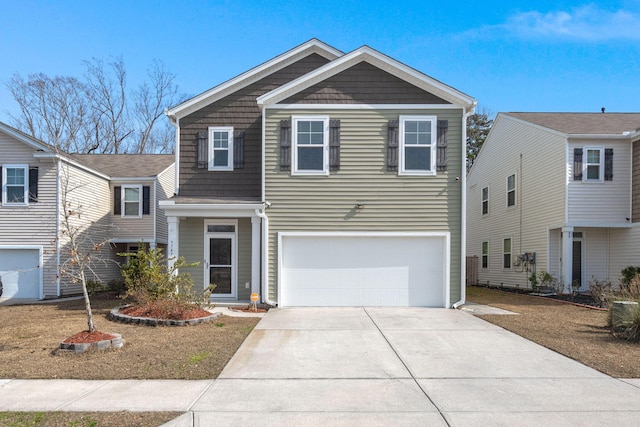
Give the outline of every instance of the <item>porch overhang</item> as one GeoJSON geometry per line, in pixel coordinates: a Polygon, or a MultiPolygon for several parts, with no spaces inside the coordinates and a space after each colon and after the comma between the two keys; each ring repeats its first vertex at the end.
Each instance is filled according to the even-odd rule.
{"type": "Polygon", "coordinates": [[[224,202],[211,200],[211,201],[204,200],[194,201],[190,200],[186,201],[178,201],[170,199],[158,202],[160,209],[163,209],[167,217],[206,217],[210,218],[233,217],[239,218],[244,217],[256,217],[256,209],[263,209],[264,204],[260,202],[240,202],[236,201],[224,202]]]}

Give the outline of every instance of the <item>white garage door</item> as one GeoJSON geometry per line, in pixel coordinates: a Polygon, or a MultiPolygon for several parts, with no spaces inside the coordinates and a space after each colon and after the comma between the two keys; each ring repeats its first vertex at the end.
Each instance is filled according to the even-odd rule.
{"type": "Polygon", "coordinates": [[[428,233],[417,235],[336,233],[329,235],[293,233],[280,233],[279,252],[280,277],[278,298],[280,306],[420,306],[444,307],[448,305],[448,285],[449,239],[447,234],[428,233]]]}
{"type": "Polygon", "coordinates": [[[2,298],[40,298],[41,280],[40,257],[40,249],[6,248],[0,247],[0,279],[2,280],[3,288],[2,298]]]}

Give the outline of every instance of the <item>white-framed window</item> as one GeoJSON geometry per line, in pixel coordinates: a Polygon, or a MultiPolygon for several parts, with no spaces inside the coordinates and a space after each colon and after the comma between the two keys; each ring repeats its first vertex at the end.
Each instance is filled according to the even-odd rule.
{"type": "Polygon", "coordinates": [[[487,269],[488,267],[489,245],[489,241],[483,241],[482,244],[482,251],[481,266],[483,269],[487,269]]]}
{"type": "Polygon", "coordinates": [[[143,206],[142,199],[143,196],[142,185],[122,185],[121,196],[121,207],[122,205],[121,213],[122,217],[142,217],[142,210],[143,206]]]}
{"type": "Polygon", "coordinates": [[[604,181],[604,148],[600,147],[584,147],[585,159],[583,169],[583,181],[604,181]]]}
{"type": "Polygon", "coordinates": [[[485,215],[489,213],[489,187],[483,187],[482,190],[481,201],[482,215],[485,215]]]}
{"type": "Polygon", "coordinates": [[[503,269],[511,269],[512,259],[512,239],[510,238],[506,238],[504,239],[503,240],[503,269]]]}
{"type": "Polygon", "coordinates": [[[400,116],[399,125],[399,146],[400,162],[399,175],[436,175],[436,152],[437,120],[437,116],[400,116]]]}
{"type": "Polygon", "coordinates": [[[292,153],[292,174],[307,175],[329,175],[329,116],[293,116],[292,119],[293,148],[292,153]]]}
{"type": "Polygon", "coordinates": [[[229,171],[233,170],[233,139],[234,131],[233,127],[209,127],[209,165],[208,170],[225,171],[229,171]]]}
{"type": "Polygon", "coordinates": [[[515,206],[516,202],[516,175],[514,174],[507,177],[507,206],[515,206]]]}
{"type": "Polygon", "coordinates": [[[2,205],[7,205],[24,206],[28,205],[29,197],[29,185],[28,181],[29,175],[29,169],[28,165],[14,164],[7,164],[2,166],[2,205]]]}

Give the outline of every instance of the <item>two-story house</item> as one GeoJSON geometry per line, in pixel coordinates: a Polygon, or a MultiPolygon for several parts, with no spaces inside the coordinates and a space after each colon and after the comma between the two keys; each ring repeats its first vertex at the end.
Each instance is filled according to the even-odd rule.
{"type": "Polygon", "coordinates": [[[640,246],[639,242],[640,204],[639,163],[632,160],[632,153],[638,156],[640,113],[500,113],[468,175],[467,208],[468,221],[467,255],[478,257],[478,279],[480,283],[508,286],[529,287],[531,273],[550,272],[563,286],[565,292],[588,290],[588,281],[609,279],[616,283],[622,269],[627,265],[640,265],[640,246]]]}
{"type": "Polygon", "coordinates": [[[121,279],[120,266],[124,260],[118,253],[136,249],[139,241],[153,247],[167,244],[167,226],[163,211],[157,209],[158,202],[171,196],[175,185],[174,155],[81,155],[64,153],[3,123],[0,123],[0,181],[2,196],[0,207],[0,279],[3,285],[2,298],[20,298],[43,299],[81,293],[80,283],[74,283],[65,271],[74,267],[68,264],[68,229],[77,227],[78,242],[84,250],[93,246],[101,248],[92,255],[93,260],[87,273],[89,279],[99,281],[106,285],[112,279],[121,279]],[[64,209],[73,210],[69,227],[64,226],[64,209]]]}
{"type": "Polygon", "coordinates": [[[251,293],[258,293],[265,303],[282,306],[431,306],[448,307],[464,299],[465,149],[466,117],[474,111],[475,101],[465,94],[366,46],[345,54],[315,38],[167,111],[176,128],[177,196],[161,203],[169,223],[169,255],[203,263],[188,271],[203,290],[213,283],[215,301],[248,301],[251,293]]]}

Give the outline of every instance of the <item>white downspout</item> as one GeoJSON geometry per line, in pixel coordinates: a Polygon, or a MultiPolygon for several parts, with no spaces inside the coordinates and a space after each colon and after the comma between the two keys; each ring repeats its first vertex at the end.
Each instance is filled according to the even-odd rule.
{"type": "MultiPolygon", "coordinates": [[[[277,304],[269,299],[268,274],[268,269],[267,265],[268,257],[268,241],[269,221],[267,215],[259,209],[255,209],[255,214],[262,219],[262,239],[261,237],[262,244],[261,275],[261,293],[263,302],[272,306],[276,306],[277,304]]],[[[262,208],[264,210],[266,206],[262,208]]]]}
{"type": "Polygon", "coordinates": [[[460,179],[461,187],[461,268],[461,285],[461,299],[453,304],[452,308],[456,309],[466,303],[466,219],[466,150],[467,128],[467,120],[469,116],[473,114],[477,102],[473,102],[471,109],[463,114],[462,121],[462,140],[463,144],[462,155],[462,175],[460,179]]]}

